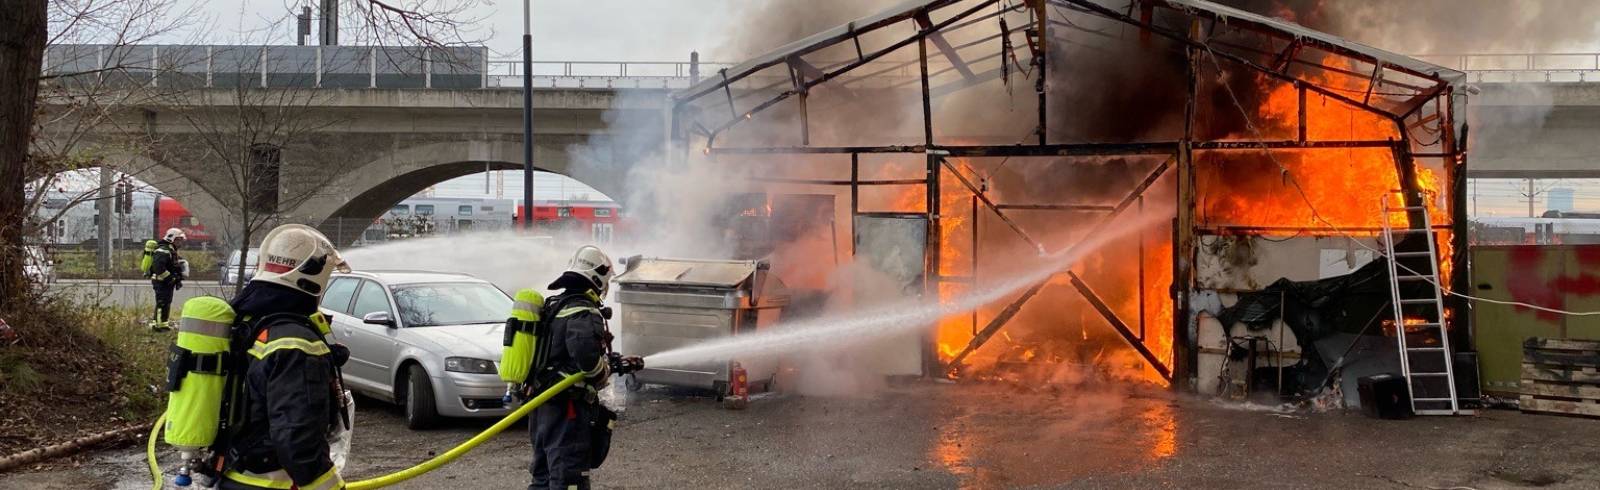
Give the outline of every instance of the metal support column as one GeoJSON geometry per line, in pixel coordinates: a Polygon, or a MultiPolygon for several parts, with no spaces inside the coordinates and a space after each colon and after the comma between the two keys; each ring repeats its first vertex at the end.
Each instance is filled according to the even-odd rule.
{"type": "MultiPolygon", "coordinates": [[[[931,293],[933,298],[937,300],[941,289],[942,264],[941,257],[940,180],[941,171],[939,167],[942,157],[929,150],[926,154],[926,210],[928,218],[928,225],[925,273],[925,291],[931,293]]],[[[934,135],[932,121],[929,74],[927,62],[927,39],[920,36],[917,42],[918,48],[921,89],[922,120],[926,147],[931,149],[934,144],[934,135]]],[[[924,337],[924,351],[925,373],[936,373],[940,370],[935,332],[929,331],[924,337]]]]}

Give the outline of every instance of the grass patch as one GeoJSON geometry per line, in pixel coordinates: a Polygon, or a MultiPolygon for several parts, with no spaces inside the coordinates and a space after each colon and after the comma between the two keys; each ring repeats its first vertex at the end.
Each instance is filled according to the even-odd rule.
{"type": "MultiPolygon", "coordinates": [[[[165,393],[162,389],[165,379],[167,355],[175,333],[154,333],[142,327],[142,319],[146,313],[145,309],[97,307],[85,310],[84,330],[90,335],[100,340],[122,364],[120,371],[120,394],[125,398],[120,411],[123,417],[131,419],[154,418],[164,410],[165,393]]],[[[176,306],[170,317],[178,319],[179,312],[176,306]]]]}
{"type": "Polygon", "coordinates": [[[161,390],[165,375],[166,350],[175,334],[150,332],[140,320],[143,310],[38,298],[7,306],[3,315],[19,336],[16,344],[0,347],[0,408],[0,455],[66,440],[78,436],[152,421],[164,408],[165,395],[161,390]]]}
{"type": "MultiPolygon", "coordinates": [[[[55,270],[59,278],[76,279],[103,278],[107,276],[98,269],[98,251],[79,249],[57,249],[52,252],[52,256],[55,261],[55,270]]],[[[191,250],[185,249],[179,251],[179,255],[190,262],[190,279],[214,279],[218,277],[218,263],[225,258],[230,251],[204,250],[191,250]]],[[[128,279],[144,277],[138,269],[143,250],[120,250],[113,250],[111,277],[128,279]]]]}
{"type": "Polygon", "coordinates": [[[19,354],[0,352],[0,391],[26,392],[36,390],[43,381],[43,377],[25,360],[19,354]]]}

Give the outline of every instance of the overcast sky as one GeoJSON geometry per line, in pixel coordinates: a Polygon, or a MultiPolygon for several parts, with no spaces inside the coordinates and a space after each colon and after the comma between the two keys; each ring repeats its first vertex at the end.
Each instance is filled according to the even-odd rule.
{"type": "MultiPolygon", "coordinates": [[[[721,44],[730,12],[755,0],[536,0],[532,2],[532,32],[535,60],[671,61],[687,60],[691,50],[699,50],[707,57],[721,44]]],[[[179,0],[181,8],[193,8],[207,22],[171,35],[184,41],[219,43],[262,42],[261,30],[274,26],[267,37],[271,44],[293,44],[294,38],[293,12],[303,5],[313,6],[315,17],[315,0],[179,0]]],[[[523,28],[523,2],[515,0],[485,0],[461,17],[475,21],[476,29],[466,33],[470,41],[483,41],[498,58],[520,58],[520,38],[523,28]]]]}

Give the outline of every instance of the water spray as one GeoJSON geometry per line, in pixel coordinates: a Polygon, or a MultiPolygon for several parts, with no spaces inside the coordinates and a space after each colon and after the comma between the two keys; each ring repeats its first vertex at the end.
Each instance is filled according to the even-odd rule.
{"type": "Polygon", "coordinates": [[[866,310],[843,313],[797,322],[778,325],[770,330],[735,336],[654,354],[644,358],[645,363],[654,367],[679,366],[732,359],[737,356],[782,354],[802,350],[834,349],[928,327],[943,317],[972,310],[1002,299],[1015,292],[1048,280],[1055,275],[1070,268],[1086,256],[1102,247],[1155,224],[1168,222],[1171,217],[1163,214],[1149,214],[1129,219],[1119,227],[1109,227],[1061,252],[1044,256],[1034,272],[1012,278],[985,291],[960,297],[949,303],[919,299],[895,302],[866,310]]]}

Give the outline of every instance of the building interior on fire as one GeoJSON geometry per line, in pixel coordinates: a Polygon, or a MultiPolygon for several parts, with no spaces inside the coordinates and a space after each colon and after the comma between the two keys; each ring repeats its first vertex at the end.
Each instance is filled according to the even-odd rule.
{"type": "MultiPolygon", "coordinates": [[[[1380,237],[1385,221],[1404,229],[1431,223],[1439,251],[1400,268],[1435,266],[1444,285],[1462,285],[1465,165],[1462,74],[1292,24],[1202,0],[1138,0],[1123,8],[1092,0],[916,0],[812,35],[716,73],[675,94],[670,112],[669,158],[686,168],[709,168],[734,177],[757,198],[734,215],[813,216],[767,245],[791,289],[820,288],[825,279],[804,277],[822,261],[860,259],[906,293],[949,301],[978,292],[1001,292],[1000,300],[942,318],[934,334],[906,336],[885,372],[970,376],[1039,376],[1060,365],[1092,366],[1095,373],[1227,396],[1264,391],[1289,396],[1322,390],[1341,369],[1344,355],[1394,356],[1395,321],[1387,319],[1388,274],[1380,237]],[[1017,282],[1055,256],[1074,260],[1042,280],[1017,282]]],[[[1468,334],[1460,304],[1448,303],[1445,322],[1452,338],[1468,334]]],[[[1395,250],[1421,250],[1423,240],[1404,240],[1395,250]]]]}

